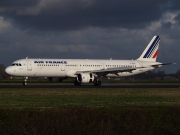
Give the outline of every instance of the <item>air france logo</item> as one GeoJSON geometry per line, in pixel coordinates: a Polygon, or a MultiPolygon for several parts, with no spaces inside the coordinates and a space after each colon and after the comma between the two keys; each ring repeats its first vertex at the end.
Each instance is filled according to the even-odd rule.
{"type": "Polygon", "coordinates": [[[156,58],[158,53],[158,49],[160,38],[158,35],[154,40],[149,48],[143,58],[156,58]]]}
{"type": "Polygon", "coordinates": [[[39,64],[67,64],[67,61],[34,61],[34,63],[39,64]]]}

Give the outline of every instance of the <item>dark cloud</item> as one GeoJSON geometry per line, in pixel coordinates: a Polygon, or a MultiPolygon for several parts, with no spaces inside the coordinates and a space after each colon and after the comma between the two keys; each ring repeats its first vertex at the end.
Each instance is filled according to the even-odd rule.
{"type": "Polygon", "coordinates": [[[176,20],[178,25],[180,26],[180,13],[175,17],[175,21],[176,20]]]}
{"type": "Polygon", "coordinates": [[[38,4],[40,0],[1,0],[0,3],[0,8],[10,8],[14,7],[15,9],[15,7],[19,8],[24,7],[22,8],[34,6],[38,4]]]}
{"type": "Polygon", "coordinates": [[[178,0],[169,0],[166,6],[171,10],[180,10],[180,1],[178,0]]]}
{"type": "MultiPolygon", "coordinates": [[[[173,1],[169,0],[146,0],[148,1],[140,0],[135,1],[131,0],[90,0],[67,0],[55,1],[51,0],[47,1],[38,1],[34,0],[28,1],[18,0],[17,3],[21,3],[20,9],[16,8],[16,12],[12,12],[6,15],[6,17],[11,18],[14,22],[18,26],[22,28],[30,28],[40,30],[69,30],[80,29],[90,27],[102,27],[100,28],[118,27],[131,29],[142,28],[148,25],[153,21],[158,20],[166,10],[169,10],[179,2],[174,0],[173,1]],[[21,7],[23,4],[26,6],[30,5],[31,7],[27,10],[25,7],[22,11],[21,7]],[[44,4],[44,6],[40,5],[44,4]]],[[[4,1],[4,5],[8,7],[7,2],[4,1]]],[[[12,0],[12,5],[17,5],[19,4],[14,4],[14,0],[12,0]]]]}
{"type": "MultiPolygon", "coordinates": [[[[27,57],[48,58],[79,58],[84,59],[96,58],[101,59],[103,58],[108,59],[112,57],[114,59],[137,59],[152,37],[152,36],[157,34],[161,36],[160,48],[159,50],[158,61],[163,62],[178,62],[180,58],[176,56],[180,48],[179,43],[180,42],[179,37],[180,33],[179,31],[180,15],[178,15],[180,8],[180,1],[178,0],[129,0],[49,0],[0,0],[0,47],[1,45],[0,54],[0,63],[8,65],[15,60],[27,57]]],[[[173,69],[168,69],[167,72],[174,72],[179,68],[178,65],[168,66],[173,69]]]]}
{"type": "Polygon", "coordinates": [[[162,23],[162,27],[167,28],[171,28],[172,24],[171,22],[165,22],[167,23],[162,23]]]}

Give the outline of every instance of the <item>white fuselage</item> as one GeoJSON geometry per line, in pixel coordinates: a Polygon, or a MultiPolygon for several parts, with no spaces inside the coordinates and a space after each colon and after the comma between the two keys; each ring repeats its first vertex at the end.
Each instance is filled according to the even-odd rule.
{"type": "Polygon", "coordinates": [[[77,77],[76,72],[78,71],[82,71],[101,70],[110,68],[127,67],[143,67],[129,72],[120,72],[115,74],[111,74],[113,73],[105,75],[108,77],[120,77],[129,76],[142,73],[151,70],[156,69],[150,65],[157,64],[161,64],[158,62],[151,62],[136,60],[96,60],[90,59],[92,60],[74,59],[21,59],[21,60],[14,61],[12,65],[7,68],[6,67],[6,72],[11,75],[17,76],[28,77],[77,77]]]}

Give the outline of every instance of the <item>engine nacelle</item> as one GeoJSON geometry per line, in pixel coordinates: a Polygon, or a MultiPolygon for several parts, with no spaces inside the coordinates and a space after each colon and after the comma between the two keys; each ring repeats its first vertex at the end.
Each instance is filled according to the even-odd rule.
{"type": "Polygon", "coordinates": [[[85,83],[89,83],[90,81],[90,83],[94,81],[94,75],[91,73],[80,73],[82,74],[78,74],[77,77],[77,81],[80,82],[85,83]]]}

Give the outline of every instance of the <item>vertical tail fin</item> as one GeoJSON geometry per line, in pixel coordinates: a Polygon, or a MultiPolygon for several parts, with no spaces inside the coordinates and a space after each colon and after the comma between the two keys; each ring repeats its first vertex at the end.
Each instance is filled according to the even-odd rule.
{"type": "Polygon", "coordinates": [[[160,37],[158,36],[154,36],[151,41],[150,41],[148,45],[144,51],[141,55],[137,60],[148,61],[156,61],[157,56],[158,52],[160,37]]]}

